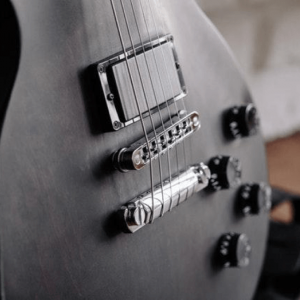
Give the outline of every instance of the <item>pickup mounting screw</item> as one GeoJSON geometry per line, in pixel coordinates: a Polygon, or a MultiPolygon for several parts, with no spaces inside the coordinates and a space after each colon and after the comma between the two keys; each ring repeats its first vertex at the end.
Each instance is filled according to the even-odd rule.
{"type": "Polygon", "coordinates": [[[100,66],[98,70],[99,70],[100,73],[103,73],[104,71],[104,70],[103,66],[100,66]]]}
{"type": "Polygon", "coordinates": [[[116,130],[120,129],[121,127],[121,123],[117,121],[116,120],[113,124],[113,128],[116,130]]]}
{"type": "Polygon", "coordinates": [[[115,97],[113,93],[109,93],[107,96],[107,98],[109,101],[113,101],[115,97]]]}

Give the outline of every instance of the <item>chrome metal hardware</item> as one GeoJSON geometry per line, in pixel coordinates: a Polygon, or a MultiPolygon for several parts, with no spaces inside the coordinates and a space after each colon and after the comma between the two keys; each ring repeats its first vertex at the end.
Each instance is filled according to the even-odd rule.
{"type": "Polygon", "coordinates": [[[186,96],[187,92],[181,68],[171,35],[167,35],[156,40],[138,45],[124,53],[122,52],[97,63],[94,66],[102,92],[108,111],[113,130],[118,130],[134,123],[140,120],[138,109],[135,103],[132,99],[136,97],[139,103],[141,112],[145,117],[156,110],[158,106],[162,108],[186,96]],[[134,82],[139,83],[132,87],[131,80],[128,70],[128,66],[134,82]],[[165,65],[168,71],[164,73],[164,69],[160,69],[160,65],[165,65]],[[140,81],[143,77],[143,82],[140,81]],[[151,79],[149,74],[151,72],[151,79]]]}
{"type": "Polygon", "coordinates": [[[115,152],[112,157],[114,166],[116,169],[122,172],[126,172],[130,170],[140,170],[150,163],[150,159],[155,159],[166,152],[177,144],[185,139],[196,131],[201,127],[199,114],[196,112],[192,112],[192,113],[171,125],[165,130],[159,128],[156,132],[156,137],[153,132],[149,135],[150,153],[148,147],[148,146],[144,139],[140,140],[127,148],[123,148],[115,152]]]}
{"type": "Polygon", "coordinates": [[[175,177],[171,181],[165,181],[162,187],[159,185],[155,187],[153,201],[151,190],[145,193],[121,207],[119,211],[122,221],[125,226],[124,232],[134,233],[135,232],[144,226],[151,223],[156,219],[162,216],[176,206],[185,201],[193,195],[208,186],[210,175],[210,169],[204,164],[199,162],[199,164],[191,166],[188,170],[175,177]]]}

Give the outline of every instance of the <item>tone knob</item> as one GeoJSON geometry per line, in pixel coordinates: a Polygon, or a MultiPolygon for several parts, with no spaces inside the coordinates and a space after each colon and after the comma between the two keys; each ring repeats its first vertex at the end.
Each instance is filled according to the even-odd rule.
{"type": "Polygon", "coordinates": [[[257,215],[263,212],[268,212],[271,207],[271,189],[269,185],[265,183],[253,184],[255,183],[251,183],[242,185],[238,193],[238,204],[239,208],[244,215],[257,215]]]}
{"type": "Polygon", "coordinates": [[[251,247],[250,242],[246,234],[231,233],[227,233],[220,238],[217,250],[217,258],[218,262],[221,266],[226,268],[231,267],[245,267],[249,265],[250,261],[251,247]]]}
{"type": "Polygon", "coordinates": [[[252,103],[247,105],[241,106],[236,106],[228,110],[225,114],[225,120],[224,124],[226,133],[230,138],[236,139],[253,135],[257,133],[259,125],[259,118],[255,107],[252,103]]]}
{"type": "Polygon", "coordinates": [[[241,182],[241,170],[242,170],[240,161],[238,159],[228,156],[218,156],[213,158],[209,161],[208,165],[211,172],[210,187],[213,190],[217,191],[223,189],[227,189],[237,187],[241,182]]]}

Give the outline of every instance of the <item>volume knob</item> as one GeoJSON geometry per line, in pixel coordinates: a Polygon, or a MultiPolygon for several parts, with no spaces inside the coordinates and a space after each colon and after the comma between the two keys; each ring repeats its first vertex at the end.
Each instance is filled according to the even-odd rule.
{"type": "Polygon", "coordinates": [[[249,239],[246,234],[228,233],[221,236],[218,246],[217,251],[217,256],[218,262],[221,266],[226,268],[231,267],[245,267],[249,265],[250,261],[251,247],[249,239]]]}
{"type": "Polygon", "coordinates": [[[210,187],[213,190],[217,191],[223,189],[227,189],[237,187],[241,182],[241,172],[242,170],[240,161],[238,159],[228,156],[216,156],[211,159],[208,164],[209,168],[211,172],[210,187]]]}
{"type": "Polygon", "coordinates": [[[265,183],[261,183],[257,184],[252,183],[250,184],[246,184],[242,185],[238,193],[238,204],[241,211],[244,215],[257,215],[264,211],[267,212],[271,209],[271,189],[269,185],[265,183]]]}
{"type": "Polygon", "coordinates": [[[241,106],[236,106],[228,110],[225,114],[225,130],[227,135],[231,138],[236,139],[253,135],[257,133],[259,125],[259,118],[255,107],[252,103],[247,105],[241,106]]]}

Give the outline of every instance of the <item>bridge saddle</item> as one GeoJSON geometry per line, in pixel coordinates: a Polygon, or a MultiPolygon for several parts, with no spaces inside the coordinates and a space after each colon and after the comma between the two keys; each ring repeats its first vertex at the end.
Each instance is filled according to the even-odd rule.
{"type": "Polygon", "coordinates": [[[179,143],[195,132],[201,127],[199,114],[197,112],[193,112],[173,124],[169,122],[165,124],[165,130],[162,126],[155,131],[148,135],[149,147],[144,138],[140,140],[128,147],[120,149],[112,155],[113,164],[116,169],[122,172],[126,172],[130,170],[140,170],[150,163],[150,159],[156,159],[165,153],[179,143]]]}

